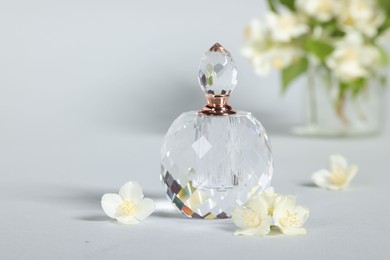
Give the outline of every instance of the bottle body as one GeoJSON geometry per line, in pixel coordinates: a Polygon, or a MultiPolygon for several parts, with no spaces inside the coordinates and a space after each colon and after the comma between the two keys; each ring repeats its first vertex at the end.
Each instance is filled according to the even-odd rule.
{"type": "Polygon", "coordinates": [[[236,206],[244,204],[250,197],[263,191],[270,185],[273,170],[270,144],[266,133],[260,122],[250,113],[245,112],[224,116],[209,116],[200,114],[194,111],[181,114],[172,124],[165,138],[161,151],[161,180],[167,192],[167,196],[178,209],[189,217],[210,219],[230,217],[232,209],[236,206]]]}

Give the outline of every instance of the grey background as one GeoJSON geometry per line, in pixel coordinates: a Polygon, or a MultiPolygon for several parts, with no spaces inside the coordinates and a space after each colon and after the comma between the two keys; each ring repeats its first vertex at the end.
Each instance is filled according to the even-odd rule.
{"type": "Polygon", "coordinates": [[[261,17],[265,9],[263,1],[108,1],[20,1],[0,2],[0,259],[100,259],[117,257],[179,259],[243,258],[342,259],[389,259],[390,226],[388,220],[390,216],[388,182],[389,130],[377,137],[358,139],[309,139],[293,137],[287,134],[290,127],[301,122],[304,83],[298,81],[282,99],[276,72],[265,79],[255,75],[248,61],[239,54],[243,29],[253,17],[261,17]],[[173,210],[164,197],[159,180],[159,150],[163,136],[172,121],[183,111],[200,109],[204,102],[197,80],[198,62],[205,51],[217,40],[233,53],[239,73],[239,84],[230,101],[236,109],[253,111],[269,131],[275,158],[274,186],[282,193],[297,194],[299,202],[312,210],[307,226],[310,234],[300,237],[272,236],[262,239],[231,236],[234,228],[230,222],[206,222],[187,220],[173,210]],[[158,207],[154,215],[138,226],[121,226],[109,221],[100,210],[100,198],[103,193],[116,191],[127,180],[136,180],[144,187],[146,195],[156,200],[158,207]],[[326,165],[327,155],[338,151],[360,165],[361,171],[349,191],[339,193],[320,190],[310,186],[310,173],[326,165]]]}

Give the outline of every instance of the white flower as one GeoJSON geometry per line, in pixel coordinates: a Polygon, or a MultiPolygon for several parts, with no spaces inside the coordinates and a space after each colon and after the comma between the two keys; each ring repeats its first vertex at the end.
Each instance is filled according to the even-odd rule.
{"type": "Polygon", "coordinates": [[[265,37],[264,36],[268,34],[268,30],[267,29],[262,22],[258,19],[253,19],[249,25],[249,26],[244,29],[244,36],[247,38],[245,39],[254,40],[260,39],[265,37]]]}
{"type": "Polygon", "coordinates": [[[339,79],[344,82],[352,81],[361,78],[368,78],[380,68],[381,64],[381,58],[379,50],[372,45],[365,44],[364,40],[360,34],[354,31],[350,31],[345,37],[344,39],[336,44],[336,48],[326,61],[326,63],[339,79]]]}
{"type": "Polygon", "coordinates": [[[303,226],[307,219],[309,215],[309,210],[301,206],[296,206],[296,197],[289,195],[283,195],[277,197],[275,201],[275,207],[273,213],[274,225],[278,227],[282,233],[289,235],[293,235],[306,234],[306,230],[303,226]]]}
{"type": "Polygon", "coordinates": [[[307,24],[304,23],[300,17],[290,12],[286,11],[278,14],[274,13],[268,13],[266,16],[267,24],[272,37],[274,41],[281,42],[289,42],[293,39],[298,37],[308,32],[309,28],[307,24]]]}
{"type": "Polygon", "coordinates": [[[341,8],[341,4],[340,0],[297,0],[296,3],[297,10],[302,10],[305,14],[318,20],[318,21],[325,22],[329,21],[335,17],[340,13],[341,8]]]}
{"type": "Polygon", "coordinates": [[[278,195],[277,192],[276,194],[273,187],[269,187],[263,192],[259,195],[261,197],[266,201],[268,210],[268,214],[271,216],[273,215],[273,211],[275,206],[275,201],[278,195]]]}
{"type": "Polygon", "coordinates": [[[359,31],[365,35],[369,37],[373,37],[377,35],[379,26],[382,25],[386,17],[383,11],[378,7],[377,1],[373,0],[348,0],[350,1],[345,1],[343,11],[340,16],[339,21],[339,26],[345,30],[351,29],[355,29],[359,31]]]}
{"type": "Polygon", "coordinates": [[[254,19],[248,27],[244,30],[245,40],[242,50],[242,54],[246,57],[251,59],[252,63],[257,74],[263,76],[267,75],[273,69],[283,69],[292,64],[292,63],[303,55],[303,51],[300,49],[288,43],[275,42],[273,38],[274,32],[269,28],[256,19],[254,19]]]}
{"type": "Polygon", "coordinates": [[[270,231],[270,227],[272,223],[272,218],[268,214],[268,209],[267,202],[262,197],[258,196],[254,196],[247,202],[242,206],[234,208],[232,214],[232,219],[234,223],[239,229],[233,234],[238,235],[261,236],[267,235],[270,231]]]}
{"type": "Polygon", "coordinates": [[[240,50],[245,57],[250,58],[262,52],[266,49],[271,45],[272,45],[269,32],[267,28],[257,19],[253,19],[248,27],[245,28],[244,33],[245,37],[245,41],[242,49],[240,50]]]}
{"type": "Polygon", "coordinates": [[[282,233],[291,235],[298,234],[305,234],[306,232],[303,226],[307,219],[309,214],[309,210],[303,207],[295,205],[296,197],[291,195],[285,196],[276,194],[272,186],[249,200],[243,206],[234,208],[232,214],[233,221],[239,229],[233,234],[238,235],[265,236],[270,232],[272,226],[277,226],[282,233]]]}
{"type": "Polygon", "coordinates": [[[350,181],[354,178],[359,168],[355,165],[348,165],[347,160],[342,156],[337,154],[335,155],[331,155],[329,160],[329,164],[330,169],[328,170],[324,169],[316,172],[313,174],[312,179],[317,186],[334,190],[338,190],[343,189],[349,186],[350,181]]]}
{"type": "Polygon", "coordinates": [[[289,66],[302,55],[302,51],[300,49],[290,46],[275,46],[253,56],[252,59],[252,63],[254,67],[255,71],[258,75],[263,76],[267,75],[272,69],[276,69],[281,70],[289,66]]]}
{"type": "Polygon", "coordinates": [[[148,198],[144,198],[141,186],[135,182],[128,182],[122,186],[119,191],[119,195],[110,193],[108,194],[104,194],[101,200],[101,205],[105,213],[111,218],[115,219],[119,222],[125,224],[136,224],[140,222],[149,216],[153,212],[155,208],[155,204],[152,200],[148,198]]]}

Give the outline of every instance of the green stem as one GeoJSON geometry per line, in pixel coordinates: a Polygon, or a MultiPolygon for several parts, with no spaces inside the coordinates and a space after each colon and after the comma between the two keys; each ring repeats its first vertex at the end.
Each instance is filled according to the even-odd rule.
{"type": "Polygon", "coordinates": [[[345,114],[345,112],[346,96],[345,91],[342,91],[340,94],[339,99],[336,106],[336,113],[339,118],[346,128],[347,127],[349,126],[349,122],[345,114]]]}
{"type": "Polygon", "coordinates": [[[310,108],[309,116],[309,120],[311,125],[317,125],[318,123],[318,115],[317,104],[315,86],[315,82],[313,73],[314,73],[312,69],[311,70],[308,74],[307,80],[309,97],[309,110],[310,108]]]}

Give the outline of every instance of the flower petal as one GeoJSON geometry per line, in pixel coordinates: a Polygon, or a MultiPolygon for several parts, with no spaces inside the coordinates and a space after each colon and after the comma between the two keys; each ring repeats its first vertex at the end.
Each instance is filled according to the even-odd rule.
{"type": "Polygon", "coordinates": [[[126,183],[122,186],[121,187],[119,191],[119,194],[123,200],[130,199],[137,203],[143,198],[143,194],[141,186],[136,182],[131,182],[131,181],[126,183]]]}
{"type": "Polygon", "coordinates": [[[273,216],[274,224],[279,227],[283,226],[280,222],[280,220],[284,218],[287,210],[290,209],[290,210],[294,208],[295,206],[296,201],[296,197],[291,195],[280,195],[276,198],[275,203],[275,207],[273,211],[273,216]]]}
{"type": "Polygon", "coordinates": [[[300,206],[296,206],[294,209],[294,213],[295,212],[299,215],[297,216],[299,220],[297,227],[302,227],[308,218],[309,216],[309,212],[310,212],[308,208],[300,206]]]}
{"type": "Polygon", "coordinates": [[[347,174],[347,182],[349,185],[349,183],[356,175],[359,169],[357,165],[351,165],[348,167],[347,174]]]}
{"type": "Polygon", "coordinates": [[[331,173],[327,170],[323,169],[323,170],[318,171],[313,174],[312,177],[313,182],[318,186],[324,188],[328,188],[331,184],[329,178],[329,177],[331,173]]]}
{"type": "Polygon", "coordinates": [[[144,198],[138,205],[138,209],[137,210],[134,214],[134,216],[137,220],[141,221],[145,219],[150,215],[152,214],[152,213],[155,209],[155,205],[154,201],[148,198],[144,198]]]}
{"type": "Polygon", "coordinates": [[[127,224],[125,225],[132,224],[137,224],[141,222],[133,216],[122,215],[124,216],[120,216],[116,218],[117,221],[123,224],[127,224]]]}
{"type": "Polygon", "coordinates": [[[269,215],[272,215],[275,204],[275,200],[278,195],[277,192],[276,194],[273,187],[269,187],[263,193],[262,192],[260,196],[264,198],[267,203],[268,211],[269,215]]]}
{"type": "Polygon", "coordinates": [[[270,233],[271,227],[273,220],[271,216],[266,216],[263,220],[262,218],[262,223],[260,227],[257,228],[256,236],[262,236],[266,235],[270,233]]]}
{"type": "Polygon", "coordinates": [[[266,194],[268,196],[272,196],[276,195],[276,193],[274,187],[270,186],[272,187],[267,187],[269,188],[265,189],[264,194],[266,194]]]}
{"type": "Polygon", "coordinates": [[[101,201],[101,205],[103,209],[107,216],[108,216],[111,218],[115,218],[119,216],[117,209],[117,208],[123,201],[121,197],[117,194],[114,194],[110,193],[108,194],[104,194],[102,197],[101,201]]]}
{"type": "Polygon", "coordinates": [[[347,169],[348,165],[346,158],[339,154],[333,154],[335,155],[331,155],[329,159],[329,163],[330,171],[333,172],[336,170],[343,169],[347,169]]]}
{"type": "Polygon", "coordinates": [[[271,229],[272,219],[270,216],[265,217],[267,218],[262,219],[262,222],[260,226],[258,227],[244,229],[240,229],[235,232],[234,235],[238,235],[257,236],[263,236],[268,235],[271,229]]]}
{"type": "Polygon", "coordinates": [[[256,214],[262,218],[263,218],[268,215],[268,205],[266,201],[263,197],[259,196],[254,196],[244,205],[247,207],[248,207],[253,210],[256,214]]]}
{"type": "Polygon", "coordinates": [[[346,182],[345,184],[340,186],[341,185],[337,185],[331,184],[325,188],[332,190],[341,190],[347,187],[348,185],[346,182]]]}
{"type": "Polygon", "coordinates": [[[232,212],[232,219],[235,225],[240,228],[245,229],[247,229],[249,226],[244,223],[244,212],[250,209],[245,209],[245,208],[241,206],[239,207],[235,207],[232,212]]]}
{"type": "Polygon", "coordinates": [[[296,203],[296,196],[288,195],[279,195],[275,200],[275,210],[278,209],[294,208],[296,203]]]}

